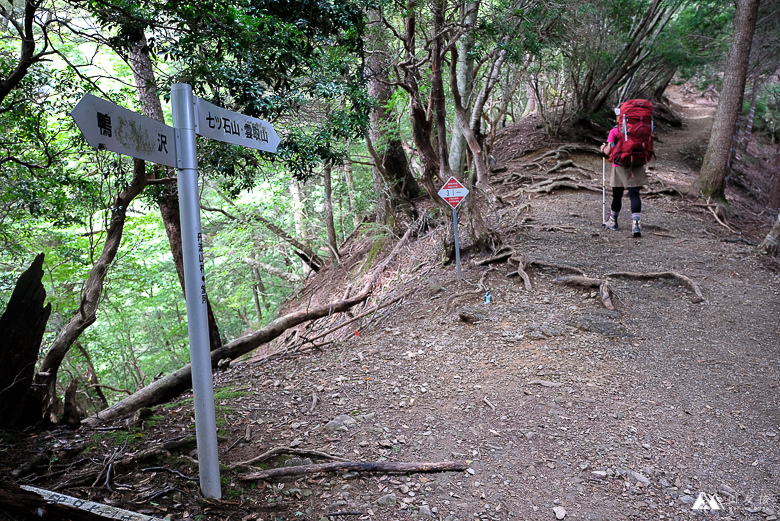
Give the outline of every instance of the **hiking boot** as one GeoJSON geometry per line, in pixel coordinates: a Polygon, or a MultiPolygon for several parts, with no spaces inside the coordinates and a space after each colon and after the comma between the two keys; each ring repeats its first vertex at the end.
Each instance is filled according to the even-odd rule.
{"type": "Polygon", "coordinates": [[[603,224],[603,227],[610,230],[618,230],[618,226],[617,219],[618,218],[610,216],[603,224]]]}
{"type": "Polygon", "coordinates": [[[641,232],[640,221],[638,220],[633,220],[633,227],[632,231],[633,233],[633,237],[638,238],[636,237],[641,237],[641,232]]]}

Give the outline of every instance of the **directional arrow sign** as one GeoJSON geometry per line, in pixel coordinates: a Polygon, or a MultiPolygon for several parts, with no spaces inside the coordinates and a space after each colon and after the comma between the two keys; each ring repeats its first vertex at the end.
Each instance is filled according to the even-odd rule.
{"type": "Polygon", "coordinates": [[[457,208],[469,192],[467,188],[454,177],[450,177],[441,189],[439,190],[438,195],[448,203],[453,209],[457,208]]]}
{"type": "Polygon", "coordinates": [[[195,96],[195,130],[196,134],[213,139],[237,145],[275,153],[280,139],[269,122],[248,116],[219,107],[195,96]]]}
{"type": "Polygon", "coordinates": [[[85,94],[72,111],[71,115],[89,144],[99,149],[104,149],[155,163],[172,167],[177,167],[173,128],[148,117],[136,113],[113,103],[90,94],[85,94]]]}

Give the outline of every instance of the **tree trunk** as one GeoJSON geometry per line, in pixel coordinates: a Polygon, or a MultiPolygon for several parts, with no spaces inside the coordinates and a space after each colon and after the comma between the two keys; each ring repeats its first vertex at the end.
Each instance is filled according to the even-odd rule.
{"type": "Polygon", "coordinates": [[[19,277],[6,309],[0,320],[0,429],[13,427],[18,419],[22,419],[24,423],[31,423],[40,418],[33,418],[29,421],[21,416],[32,408],[26,406],[34,376],[35,366],[48,319],[51,313],[51,303],[45,305],[46,292],[42,284],[44,255],[42,252],[35,259],[29,268],[19,277]]]}
{"type": "Polygon", "coordinates": [[[757,73],[753,81],[751,99],[751,103],[741,145],[744,151],[747,151],[749,144],[750,144],[757,97],[760,86],[759,79],[760,76],[757,73]]]}
{"type": "MultiPolygon", "coordinates": [[[[305,206],[303,194],[299,181],[293,179],[289,187],[290,192],[293,205],[293,218],[296,234],[301,240],[301,244],[309,249],[313,255],[308,258],[313,259],[314,252],[309,248],[310,244],[311,233],[307,225],[306,215],[304,210],[305,206]]],[[[301,259],[303,273],[305,277],[313,268],[305,259],[301,259]]]]}
{"type": "Polygon", "coordinates": [[[446,181],[452,174],[448,161],[447,120],[446,101],[443,83],[444,47],[444,37],[442,33],[444,28],[446,0],[433,0],[433,39],[431,51],[431,92],[430,96],[436,124],[436,137],[439,169],[438,173],[441,180],[446,181]]]}
{"type": "Polygon", "coordinates": [[[420,195],[420,188],[413,175],[396,126],[386,108],[393,93],[389,80],[385,36],[380,28],[373,32],[372,42],[374,49],[367,59],[368,79],[368,93],[377,100],[377,107],[371,112],[368,145],[375,162],[374,168],[375,188],[380,197],[380,209],[382,205],[382,198],[386,198],[384,213],[394,214],[396,207],[404,208],[414,219],[416,215],[412,200],[420,195]],[[378,185],[388,185],[389,193],[378,185]],[[378,184],[379,178],[384,182],[378,184]]]}
{"type": "MultiPolygon", "coordinates": [[[[467,31],[458,43],[458,51],[457,70],[455,84],[464,102],[463,106],[467,122],[469,119],[469,110],[472,105],[470,100],[473,86],[474,61],[472,55],[475,41],[474,34],[478,13],[479,3],[467,1],[462,4],[465,11],[463,21],[467,31]]],[[[449,159],[450,168],[456,177],[462,178],[464,171],[466,137],[461,129],[461,125],[453,125],[449,159]]],[[[451,64],[451,68],[455,68],[455,64],[451,64]]]]}
{"type": "Polygon", "coordinates": [[[339,256],[337,235],[336,234],[333,213],[332,188],[332,165],[330,161],[326,161],[323,168],[324,200],[324,211],[328,242],[332,262],[335,266],[339,264],[339,256]]]}
{"type": "Polygon", "coordinates": [[[57,424],[56,410],[59,404],[56,387],[57,374],[62,361],[70,348],[84,330],[95,322],[97,309],[103,292],[104,282],[110,265],[113,261],[120,246],[126,217],[126,210],[136,196],[140,194],[146,184],[144,162],[136,159],[134,163],[134,174],[130,185],[116,197],[112,206],[110,219],[107,229],[105,243],[100,256],[91,269],[89,277],[84,286],[78,312],[74,316],[60,331],[40,365],[35,377],[34,393],[42,408],[42,419],[57,424]]]}
{"type": "Polygon", "coordinates": [[[715,116],[711,135],[697,183],[699,189],[706,196],[725,201],[725,181],[728,170],[728,159],[735,128],[737,116],[741,108],[739,105],[744,89],[749,58],[756,22],[759,0],[736,0],[736,9],[732,41],[730,46],[720,99],[715,116]]]}
{"type": "MultiPolygon", "coordinates": [[[[160,122],[165,122],[161,103],[158,96],[153,66],[149,54],[148,44],[145,35],[137,41],[132,43],[129,54],[129,61],[133,74],[143,114],[160,122]]],[[[174,262],[182,290],[184,293],[184,271],[179,203],[177,186],[173,184],[163,188],[158,204],[164,224],[174,262]]],[[[207,295],[207,310],[210,350],[214,350],[221,345],[219,330],[207,295]]]]}
{"type": "Polygon", "coordinates": [[[353,231],[360,223],[360,217],[358,213],[355,195],[356,192],[354,183],[352,161],[348,156],[344,161],[343,169],[345,177],[345,181],[349,200],[350,210],[352,217],[353,231]]]}
{"type": "Polygon", "coordinates": [[[88,352],[78,339],[74,344],[86,361],[88,371],[88,381],[87,379],[88,386],[92,388],[98,396],[103,408],[110,406],[101,388],[99,380],[90,356],[88,352]]]}
{"type": "MultiPolygon", "coordinates": [[[[473,155],[476,174],[476,186],[486,191],[490,190],[489,183],[487,177],[487,164],[483,156],[482,149],[475,134],[470,126],[465,108],[462,103],[462,98],[459,90],[456,72],[456,63],[458,63],[458,52],[455,46],[451,47],[450,83],[457,122],[455,126],[459,128],[461,134],[466,140],[469,149],[473,155]]],[[[477,110],[475,106],[475,115],[477,110]]],[[[480,107],[484,106],[484,102],[480,107]]]]}

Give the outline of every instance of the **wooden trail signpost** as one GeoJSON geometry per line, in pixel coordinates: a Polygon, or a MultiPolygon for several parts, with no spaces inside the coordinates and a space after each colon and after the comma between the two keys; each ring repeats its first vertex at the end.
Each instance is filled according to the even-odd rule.
{"type": "Polygon", "coordinates": [[[136,113],[87,93],[77,104],[71,114],[89,144],[94,147],[176,168],[180,206],[185,286],[193,386],[193,393],[201,489],[204,497],[218,499],[221,495],[212,376],[209,345],[204,266],[200,211],[198,196],[196,134],[237,145],[270,152],[276,151],[280,138],[268,122],[218,107],[194,96],[190,84],[174,84],[171,89],[173,127],[136,113]]]}
{"type": "Polygon", "coordinates": [[[437,194],[443,199],[452,207],[453,217],[454,243],[456,258],[456,270],[458,282],[461,280],[461,268],[458,229],[458,225],[457,208],[462,202],[470,191],[459,181],[453,176],[451,176],[437,194]]]}

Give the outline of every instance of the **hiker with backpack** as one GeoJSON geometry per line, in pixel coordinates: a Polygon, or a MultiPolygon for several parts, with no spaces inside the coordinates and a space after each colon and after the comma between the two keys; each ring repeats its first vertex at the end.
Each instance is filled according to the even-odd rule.
{"type": "Polygon", "coordinates": [[[640,195],[640,188],[647,183],[646,164],[655,155],[653,151],[653,138],[652,103],[647,100],[636,99],[623,102],[619,108],[615,109],[617,124],[610,132],[606,143],[601,146],[601,151],[608,157],[613,166],[610,178],[612,193],[611,211],[608,218],[603,221],[603,226],[610,230],[618,230],[618,215],[622,207],[622,198],[625,190],[628,190],[633,225],[632,232],[634,237],[641,237],[641,227],[640,222],[642,205],[640,195]]]}

